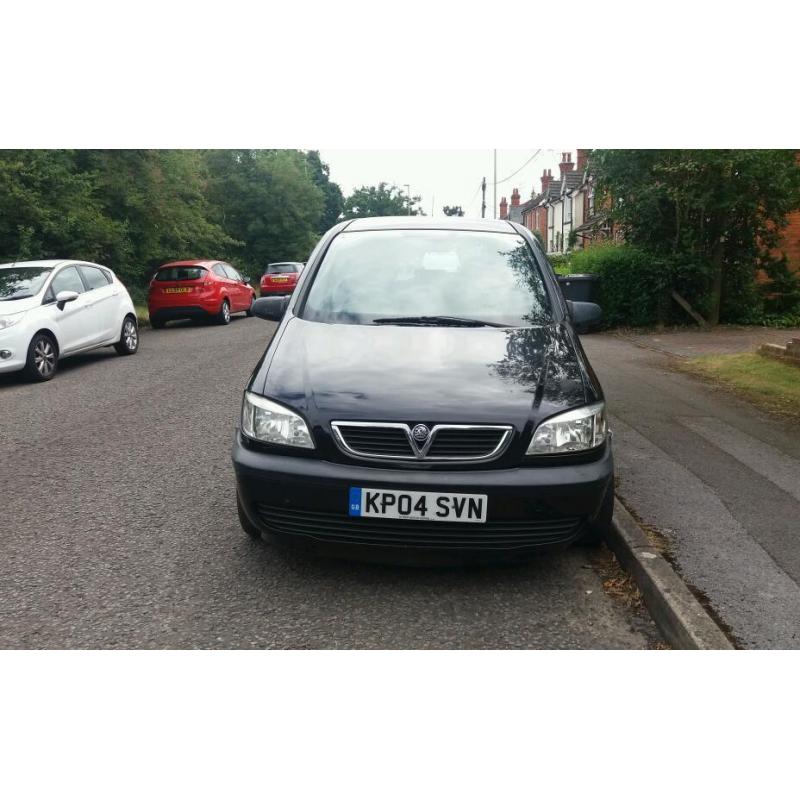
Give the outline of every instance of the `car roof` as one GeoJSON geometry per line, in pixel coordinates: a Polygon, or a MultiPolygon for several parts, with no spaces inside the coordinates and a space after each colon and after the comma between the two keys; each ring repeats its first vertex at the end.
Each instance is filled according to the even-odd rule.
{"type": "Polygon", "coordinates": [[[170,262],[160,265],[158,269],[169,267],[182,266],[200,266],[205,267],[220,263],[219,260],[198,259],[200,260],[183,260],[170,262]]]}
{"type": "Polygon", "coordinates": [[[301,264],[304,262],[288,261],[283,261],[281,262],[272,262],[268,263],[268,266],[289,265],[296,265],[301,264]]]}
{"type": "Polygon", "coordinates": [[[517,232],[511,224],[504,220],[458,217],[428,217],[407,215],[403,216],[359,218],[352,220],[343,230],[348,231],[405,230],[409,229],[482,231],[489,232],[513,233],[517,232]]]}
{"type": "Polygon", "coordinates": [[[18,267],[30,267],[49,268],[53,269],[61,265],[70,264],[79,264],[100,267],[109,271],[109,268],[96,263],[79,259],[43,259],[45,260],[27,261],[19,261],[0,264],[0,269],[18,267]]]}

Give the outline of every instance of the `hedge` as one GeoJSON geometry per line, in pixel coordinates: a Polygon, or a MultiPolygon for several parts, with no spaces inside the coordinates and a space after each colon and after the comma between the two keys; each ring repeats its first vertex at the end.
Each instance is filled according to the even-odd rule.
{"type": "Polygon", "coordinates": [[[604,324],[609,327],[618,326],[647,327],[659,322],[667,324],[686,324],[691,322],[688,316],[670,297],[673,288],[683,295],[702,316],[708,312],[708,271],[702,264],[688,264],[683,261],[655,258],[637,247],[626,244],[605,243],[569,253],[567,272],[574,274],[586,273],[598,275],[600,279],[599,301],[603,309],[604,324]]]}

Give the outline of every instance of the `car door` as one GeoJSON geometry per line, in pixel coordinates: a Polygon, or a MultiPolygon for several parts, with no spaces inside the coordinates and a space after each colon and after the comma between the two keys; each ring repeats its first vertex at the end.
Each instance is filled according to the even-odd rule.
{"type": "Polygon", "coordinates": [[[229,279],[233,281],[233,285],[231,289],[232,293],[235,293],[235,301],[232,299],[232,310],[239,311],[244,310],[249,307],[249,290],[242,281],[242,276],[230,264],[223,264],[223,267],[229,279]]]}
{"type": "Polygon", "coordinates": [[[87,322],[91,329],[91,339],[88,343],[104,343],[116,338],[121,322],[118,318],[118,292],[110,273],[95,266],[82,264],[77,265],[87,289],[85,302],[87,322]]]}
{"type": "Polygon", "coordinates": [[[90,323],[87,317],[85,305],[85,287],[76,265],[62,267],[54,276],[45,296],[45,302],[50,306],[49,314],[57,331],[60,352],[64,354],[81,349],[90,343],[92,332],[90,323]],[[62,291],[73,291],[78,293],[79,297],[59,308],[56,302],[57,294],[62,291]]]}
{"type": "Polygon", "coordinates": [[[212,271],[217,277],[222,289],[222,294],[228,298],[231,310],[234,311],[237,303],[236,289],[234,283],[228,275],[222,263],[217,263],[212,266],[212,271]]]}
{"type": "Polygon", "coordinates": [[[231,268],[237,277],[242,300],[242,310],[246,310],[250,308],[253,296],[252,288],[249,283],[245,282],[243,275],[237,270],[231,267],[231,268]]]}

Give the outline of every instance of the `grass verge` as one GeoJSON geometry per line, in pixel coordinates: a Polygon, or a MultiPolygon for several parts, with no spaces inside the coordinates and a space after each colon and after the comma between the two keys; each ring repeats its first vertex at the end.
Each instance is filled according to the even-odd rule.
{"type": "Polygon", "coordinates": [[[800,368],[796,366],[752,353],[706,356],[682,361],[675,365],[678,369],[703,377],[731,391],[764,410],[800,419],[800,368]]]}
{"type": "Polygon", "coordinates": [[[149,316],[148,310],[146,306],[135,304],[134,308],[137,316],[138,322],[139,327],[150,327],[149,316]]]}

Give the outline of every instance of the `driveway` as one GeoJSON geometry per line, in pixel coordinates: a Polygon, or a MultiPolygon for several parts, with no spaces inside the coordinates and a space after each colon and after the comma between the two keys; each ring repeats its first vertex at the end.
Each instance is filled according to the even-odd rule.
{"type": "MultiPolygon", "coordinates": [[[[800,433],[796,425],[772,418],[725,392],[671,369],[672,358],[661,350],[678,353],[725,352],[711,335],[686,332],[677,343],[669,334],[654,336],[662,341],[633,341],[611,334],[583,336],[584,346],[603,383],[611,413],[620,496],[644,523],[664,533],[673,558],[685,579],[707,598],[715,612],[742,646],[757,648],[800,648],[800,433]]],[[[732,334],[743,350],[754,346],[744,333],[732,334]]],[[[793,332],[770,332],[769,340],[781,342],[793,332]]],[[[722,331],[722,347],[732,347],[730,332],[722,331]]]]}
{"type": "Polygon", "coordinates": [[[183,325],[145,333],[137,356],[123,359],[105,351],[64,362],[61,372],[51,383],[30,386],[8,376],[0,378],[0,484],[3,488],[3,533],[0,542],[0,647],[24,648],[646,648],[658,639],[653,622],[604,593],[596,552],[580,548],[541,557],[524,566],[446,570],[410,570],[317,560],[250,541],[238,526],[230,450],[244,384],[275,327],[260,320],[235,318],[229,327],[183,325]]]}

